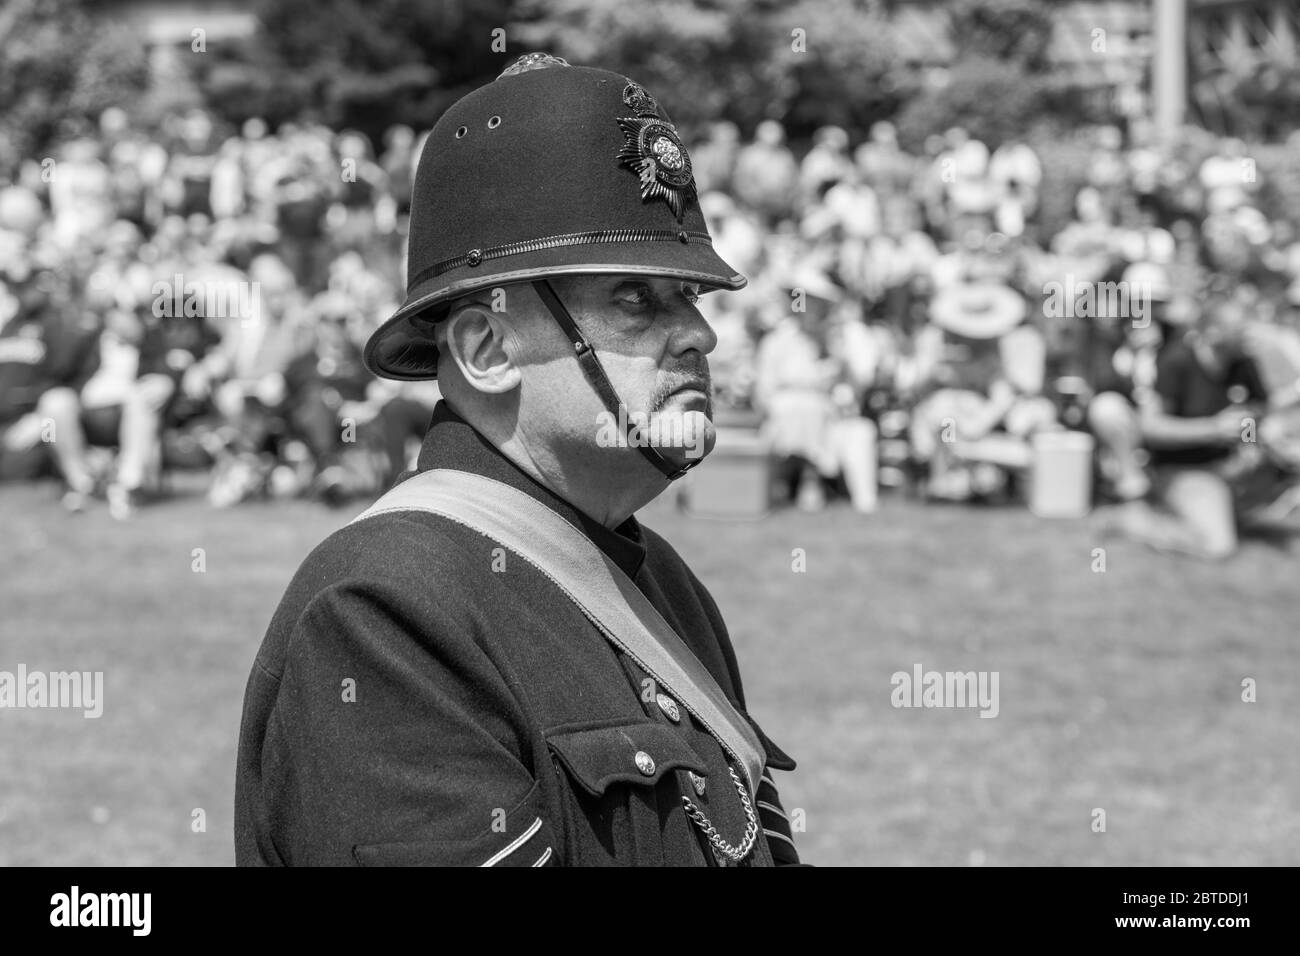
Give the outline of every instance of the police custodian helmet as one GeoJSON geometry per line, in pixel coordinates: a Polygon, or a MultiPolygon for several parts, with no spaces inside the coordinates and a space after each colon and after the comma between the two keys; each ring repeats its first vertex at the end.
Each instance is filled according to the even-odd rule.
{"type": "MultiPolygon", "coordinates": [[[[572,66],[559,57],[534,52],[519,59],[492,82],[468,94],[447,110],[428,136],[415,176],[409,233],[407,295],[399,310],[372,335],[365,348],[366,367],[379,376],[401,380],[435,379],[438,358],[432,328],[447,315],[450,302],[466,294],[511,283],[530,282],[573,342],[585,374],[612,413],[619,402],[597,359],[545,278],[553,275],[626,273],[682,279],[708,288],[740,289],[747,281],[716,254],[698,201],[690,157],[672,123],[648,91],[624,76],[603,70],[572,66]]],[[[671,478],[680,475],[649,448],[652,463],[671,478]]]]}

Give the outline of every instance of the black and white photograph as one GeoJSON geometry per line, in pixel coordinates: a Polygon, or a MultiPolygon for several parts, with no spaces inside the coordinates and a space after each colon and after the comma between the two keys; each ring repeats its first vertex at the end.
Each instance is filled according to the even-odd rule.
{"type": "Polygon", "coordinates": [[[1234,935],[1252,924],[1245,884],[1219,869],[1300,865],[1300,1],[1251,0],[6,0],[0,3],[0,866],[72,873],[34,923],[150,935],[148,893],[111,898],[113,873],[165,867],[896,867],[1133,873],[1079,910],[1116,935],[1156,926],[1234,935]]]}

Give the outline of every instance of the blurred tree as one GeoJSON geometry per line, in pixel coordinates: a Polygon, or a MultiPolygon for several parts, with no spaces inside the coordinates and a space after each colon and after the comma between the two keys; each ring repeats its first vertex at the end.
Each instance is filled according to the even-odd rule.
{"type": "Polygon", "coordinates": [[[948,6],[952,37],[962,55],[1004,61],[1032,72],[1040,71],[1048,67],[1047,52],[1052,33],[1052,21],[1049,6],[1042,0],[951,0],[948,6]]]}
{"type": "Polygon", "coordinates": [[[493,49],[493,29],[504,29],[510,18],[511,0],[477,0],[473,4],[442,0],[260,0],[256,8],[263,27],[254,41],[210,59],[201,83],[214,108],[235,122],[257,114],[275,122],[295,116],[307,116],[333,126],[357,128],[375,138],[395,122],[420,127],[431,125],[446,107],[469,90],[494,77],[508,61],[510,54],[493,49]]]}
{"type": "Polygon", "coordinates": [[[821,125],[838,124],[860,137],[871,122],[888,114],[898,105],[898,85],[892,76],[896,63],[889,40],[889,27],[878,0],[804,0],[788,6],[776,0],[668,0],[653,4],[629,4],[622,0],[519,0],[517,32],[527,49],[546,49],[579,64],[611,69],[634,77],[656,93],[688,137],[699,136],[708,123],[725,117],[748,132],[764,118],[783,119],[791,136],[799,139],[821,125]]]}
{"type": "Polygon", "coordinates": [[[943,85],[926,87],[903,107],[896,120],[900,142],[908,149],[920,150],[927,136],[955,127],[963,127],[972,135],[994,148],[1007,140],[1022,137],[1042,116],[1043,94],[1037,79],[1012,62],[981,57],[969,57],[959,61],[948,71],[943,85]]]}
{"type": "Polygon", "coordinates": [[[1051,77],[1047,55],[1053,28],[1050,2],[1043,0],[953,0],[947,7],[950,36],[958,55],[946,71],[938,71],[939,82],[930,82],[908,97],[897,118],[900,140],[911,148],[919,150],[926,136],[960,125],[993,148],[1010,138],[1024,138],[1026,133],[1049,119],[1051,106],[1078,106],[1079,93],[1051,77]]]}
{"type": "Polygon", "coordinates": [[[781,39],[780,55],[776,61],[789,98],[784,104],[787,130],[798,137],[826,124],[847,129],[854,141],[864,139],[873,122],[890,117],[899,107],[906,81],[891,38],[891,26],[879,3],[868,0],[802,0],[770,17],[771,32],[781,39]],[[792,48],[795,30],[806,30],[805,53],[792,48]]]}
{"type": "Polygon", "coordinates": [[[91,3],[74,0],[11,0],[0,8],[0,138],[7,142],[8,157],[0,157],[0,164],[9,164],[18,158],[37,158],[55,137],[91,127],[104,108],[110,105],[130,106],[147,85],[148,73],[146,57],[138,38],[126,27],[94,18],[89,13],[91,3]]]}
{"type": "Polygon", "coordinates": [[[689,139],[713,120],[726,118],[745,126],[756,122],[767,114],[774,93],[780,86],[780,71],[772,64],[775,41],[764,29],[767,18],[780,5],[772,0],[668,0],[653,4],[629,4],[621,0],[520,0],[511,34],[523,44],[514,53],[541,49],[567,58],[571,63],[613,70],[633,77],[650,89],[689,139]]]}

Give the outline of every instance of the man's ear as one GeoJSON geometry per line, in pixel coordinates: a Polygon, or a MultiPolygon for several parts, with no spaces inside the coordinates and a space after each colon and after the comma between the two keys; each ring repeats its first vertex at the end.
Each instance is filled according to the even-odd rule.
{"type": "Polygon", "coordinates": [[[480,392],[496,394],[506,393],[517,387],[522,375],[506,349],[506,339],[509,332],[500,315],[484,305],[470,303],[456,310],[446,322],[444,332],[445,342],[444,349],[454,361],[461,375],[469,385],[480,392]]]}

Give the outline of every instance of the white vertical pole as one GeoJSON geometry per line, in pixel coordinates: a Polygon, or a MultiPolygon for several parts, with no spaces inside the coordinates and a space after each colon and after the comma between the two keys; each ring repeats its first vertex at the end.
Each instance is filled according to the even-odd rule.
{"type": "Polygon", "coordinates": [[[1162,138],[1167,139],[1180,127],[1184,120],[1187,96],[1186,46],[1187,28],[1187,0],[1153,0],[1153,92],[1155,125],[1162,138]]]}

